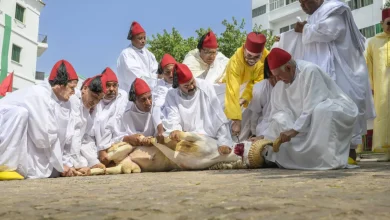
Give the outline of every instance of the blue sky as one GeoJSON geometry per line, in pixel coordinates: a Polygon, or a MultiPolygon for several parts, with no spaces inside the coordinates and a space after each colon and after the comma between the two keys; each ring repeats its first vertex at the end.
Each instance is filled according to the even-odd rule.
{"type": "Polygon", "coordinates": [[[195,29],[211,27],[218,34],[225,30],[221,22],[225,19],[231,20],[233,16],[239,20],[244,18],[246,22],[246,30],[251,31],[251,0],[195,0],[191,1],[185,0],[117,0],[45,0],[46,6],[41,12],[39,33],[48,35],[48,48],[44,54],[38,58],[37,71],[45,71],[48,75],[55,62],[61,59],[66,59],[72,63],[78,73],[87,77],[99,74],[107,66],[112,67],[116,73],[116,60],[122,49],[128,46],[127,34],[132,21],[136,20],[143,26],[150,38],[152,34],[161,33],[164,29],[171,30],[174,26],[184,37],[195,36],[195,29]]]}

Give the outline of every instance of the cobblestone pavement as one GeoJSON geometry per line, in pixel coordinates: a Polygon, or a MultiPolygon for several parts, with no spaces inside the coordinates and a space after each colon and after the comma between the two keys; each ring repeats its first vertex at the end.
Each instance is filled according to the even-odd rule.
{"type": "Polygon", "coordinates": [[[360,169],[340,170],[317,172],[283,170],[279,169],[243,170],[188,172],[148,173],[125,175],[64,178],[35,180],[0,182],[0,219],[21,219],[25,220],[36,219],[147,219],[263,219],[374,219],[390,219],[390,163],[373,163],[363,162],[360,169]]]}

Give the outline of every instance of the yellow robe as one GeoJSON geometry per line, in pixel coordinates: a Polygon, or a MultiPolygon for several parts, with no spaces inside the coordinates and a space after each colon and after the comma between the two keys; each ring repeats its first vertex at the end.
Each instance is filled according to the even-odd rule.
{"type": "Polygon", "coordinates": [[[253,85],[258,82],[264,79],[264,61],[269,52],[267,49],[264,49],[261,59],[253,66],[249,66],[246,62],[244,58],[244,45],[243,47],[238,48],[234,55],[232,56],[227,65],[225,75],[223,82],[226,83],[225,104],[225,109],[224,111],[228,119],[242,120],[242,111],[239,102],[239,98],[245,99],[248,103],[243,107],[247,107],[252,98],[253,85]],[[240,98],[240,86],[247,83],[246,87],[240,98]]]}
{"type": "Polygon", "coordinates": [[[381,33],[369,40],[367,49],[366,50],[366,60],[369,72],[369,75],[371,86],[374,92],[374,104],[377,115],[374,121],[373,140],[373,146],[372,148],[374,152],[384,152],[386,148],[390,148],[390,98],[389,94],[390,86],[389,88],[390,78],[390,35],[385,33],[381,33]]]}

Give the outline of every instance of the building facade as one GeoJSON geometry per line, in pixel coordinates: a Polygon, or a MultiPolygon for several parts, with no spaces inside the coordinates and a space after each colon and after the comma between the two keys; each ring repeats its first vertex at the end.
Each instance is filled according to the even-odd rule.
{"type": "Polygon", "coordinates": [[[0,82],[6,77],[7,73],[14,72],[13,89],[15,90],[36,84],[36,79],[44,77],[44,73],[36,73],[36,68],[37,58],[43,54],[48,47],[47,40],[47,36],[39,34],[39,23],[40,13],[45,5],[43,1],[39,0],[0,0],[0,45],[1,49],[0,82]]]}
{"type": "MultiPolygon", "coordinates": [[[[274,35],[276,35],[293,29],[297,20],[297,16],[304,20],[308,17],[302,10],[300,6],[299,0],[252,0],[252,26],[259,25],[264,29],[272,30],[274,35]]],[[[382,29],[380,24],[381,18],[381,9],[387,0],[347,0],[346,2],[352,10],[355,21],[362,34],[367,38],[371,38],[376,34],[382,32],[382,29]]]]}

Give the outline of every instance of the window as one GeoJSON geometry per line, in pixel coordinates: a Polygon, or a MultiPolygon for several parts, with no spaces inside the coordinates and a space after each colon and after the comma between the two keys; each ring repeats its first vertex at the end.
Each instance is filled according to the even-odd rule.
{"type": "Polygon", "coordinates": [[[252,10],[252,18],[253,18],[266,13],[266,5],[262,5],[264,6],[261,6],[257,8],[252,10]]]}
{"type": "Polygon", "coordinates": [[[297,1],[298,0],[286,0],[286,5],[290,4],[297,1]]]}
{"type": "Polygon", "coordinates": [[[285,0],[269,0],[270,10],[271,11],[278,8],[283,7],[284,5],[285,0]]]}
{"type": "Polygon", "coordinates": [[[381,24],[379,23],[375,25],[375,32],[376,34],[384,32],[383,31],[383,29],[381,24]]]}
{"type": "Polygon", "coordinates": [[[371,26],[364,28],[360,29],[360,31],[364,37],[369,38],[373,37],[375,34],[375,25],[372,26],[371,26]]]}
{"type": "Polygon", "coordinates": [[[292,24],[290,25],[290,29],[294,29],[296,24],[295,22],[294,24],[292,24]]]}
{"type": "Polygon", "coordinates": [[[369,5],[373,4],[373,0],[350,0],[352,1],[348,1],[348,5],[351,9],[352,10],[358,9],[369,5]]]}
{"type": "Polygon", "coordinates": [[[291,27],[288,26],[284,26],[286,27],[280,28],[280,33],[286,32],[290,30],[288,29],[291,27]]]}
{"type": "Polygon", "coordinates": [[[44,80],[45,76],[45,72],[42,72],[36,71],[35,79],[38,80],[44,80]]]}
{"type": "Polygon", "coordinates": [[[16,62],[20,63],[20,57],[22,48],[18,46],[13,44],[12,48],[12,52],[11,59],[16,62]]]}
{"type": "Polygon", "coordinates": [[[23,22],[24,22],[24,16],[25,8],[21,6],[18,4],[16,4],[15,18],[20,21],[23,22]]]}

